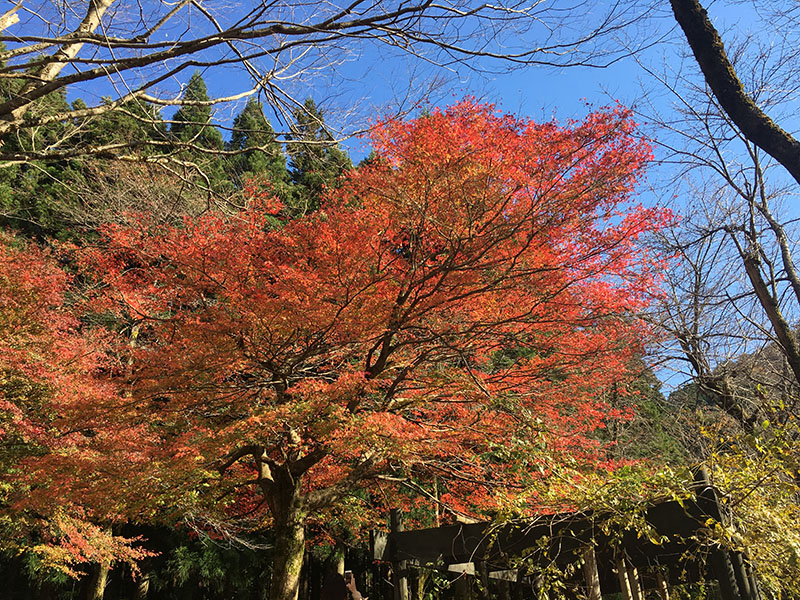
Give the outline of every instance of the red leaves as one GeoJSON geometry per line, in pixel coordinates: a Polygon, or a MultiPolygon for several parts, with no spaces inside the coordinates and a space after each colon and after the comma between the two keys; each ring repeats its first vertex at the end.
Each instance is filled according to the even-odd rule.
{"type": "MultiPolygon", "coordinates": [[[[123,502],[116,485],[125,486],[121,474],[131,473],[132,467],[143,462],[140,451],[144,432],[132,423],[114,419],[113,409],[120,406],[118,389],[108,376],[111,366],[104,337],[87,330],[75,316],[68,301],[73,293],[70,280],[46,252],[6,235],[0,235],[0,443],[3,447],[0,475],[2,479],[4,511],[16,513],[15,525],[36,530],[35,538],[47,540],[29,549],[40,555],[45,564],[75,576],[78,563],[112,558],[133,562],[148,554],[131,546],[132,541],[116,537],[88,522],[91,517],[115,519],[123,502]]],[[[20,539],[6,541],[26,546],[25,532],[20,530],[20,539]]]]}
{"type": "Polygon", "coordinates": [[[98,402],[114,392],[113,387],[91,376],[106,367],[106,357],[102,350],[102,339],[97,336],[86,336],[80,330],[80,324],[65,304],[68,279],[51,258],[36,248],[4,235],[0,237],[0,420],[4,435],[19,435],[24,442],[52,446],[70,442],[47,435],[55,417],[87,402],[98,402]]]}
{"type": "MultiPolygon", "coordinates": [[[[224,469],[239,493],[255,480],[267,497],[285,481],[303,481],[303,492],[315,508],[335,505],[349,489],[389,474],[396,481],[437,476],[464,510],[494,505],[493,490],[521,488],[540,455],[563,455],[588,464],[599,456],[591,435],[607,415],[601,394],[611,383],[627,376],[626,366],[647,332],[636,318],[657,278],[657,263],[636,242],[641,235],[664,225],[668,214],[628,204],[629,195],[650,153],[622,109],[596,113],[565,128],[498,115],[492,107],[467,101],[412,121],[382,123],[373,134],[378,159],[355,171],[330,195],[319,213],[274,228],[277,207],[264,197],[240,214],[228,217],[211,213],[177,227],[140,225],[108,227],[99,248],[81,253],[85,277],[94,280],[93,310],[110,312],[139,338],[119,337],[118,352],[131,357],[125,380],[136,405],[122,415],[132,424],[149,426],[139,438],[159,440],[146,450],[165,465],[175,464],[177,480],[208,483],[208,468],[233,452],[242,462],[224,469]]],[[[220,508],[252,506],[250,501],[230,502],[220,508]]]]}

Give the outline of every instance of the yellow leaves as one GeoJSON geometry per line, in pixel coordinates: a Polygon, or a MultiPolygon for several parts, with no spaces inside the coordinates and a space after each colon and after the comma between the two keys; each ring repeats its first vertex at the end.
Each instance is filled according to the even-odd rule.
{"type": "Polygon", "coordinates": [[[118,561],[127,563],[135,575],[139,571],[136,562],[149,556],[154,556],[154,553],[136,546],[141,538],[126,538],[112,534],[111,527],[101,527],[89,522],[88,518],[72,516],[62,511],[52,517],[48,524],[48,530],[45,535],[46,542],[33,545],[30,549],[40,559],[44,568],[53,569],[74,578],[82,577],[81,566],[87,563],[110,563],[118,561]]]}
{"type": "Polygon", "coordinates": [[[800,582],[796,576],[800,560],[800,508],[797,502],[800,490],[796,476],[798,456],[800,456],[800,433],[793,419],[779,425],[766,419],[761,424],[761,431],[725,440],[725,445],[710,454],[709,463],[714,486],[725,501],[729,518],[726,522],[709,525],[712,538],[722,545],[743,550],[756,567],[762,586],[777,597],[783,594],[793,597],[800,597],[800,582]]]}

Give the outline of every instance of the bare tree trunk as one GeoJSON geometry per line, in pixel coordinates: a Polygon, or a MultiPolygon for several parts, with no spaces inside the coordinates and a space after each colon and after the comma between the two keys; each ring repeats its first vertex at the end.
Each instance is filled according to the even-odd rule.
{"type": "Polygon", "coordinates": [[[743,260],[746,272],[758,299],[769,319],[775,334],[783,349],[786,360],[794,375],[796,381],[800,382],[800,349],[791,327],[785,319],[775,298],[770,294],[767,284],[762,277],[758,265],[757,259],[752,256],[745,256],[743,260]]]}

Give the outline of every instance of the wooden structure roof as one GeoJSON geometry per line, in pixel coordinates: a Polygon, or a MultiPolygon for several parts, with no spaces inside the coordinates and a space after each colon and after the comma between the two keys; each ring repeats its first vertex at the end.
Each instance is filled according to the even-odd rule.
{"type": "Polygon", "coordinates": [[[586,597],[598,599],[603,595],[622,593],[624,598],[642,600],[642,590],[656,589],[663,599],[669,597],[669,586],[707,580],[718,580],[722,600],[757,600],[759,596],[754,577],[741,553],[725,551],[707,541],[708,528],[722,521],[720,507],[712,488],[702,476],[696,486],[695,498],[686,502],[666,501],[650,506],[638,527],[627,528],[602,514],[574,513],[541,516],[534,519],[504,523],[483,522],[409,531],[404,531],[398,513],[394,511],[392,532],[374,533],[371,546],[373,559],[391,562],[395,573],[395,600],[409,600],[410,594],[403,591],[409,568],[433,565],[442,570],[461,570],[483,578],[487,590],[490,578],[503,579],[535,589],[537,578],[556,569],[565,574],[570,586],[583,589],[586,597]]]}

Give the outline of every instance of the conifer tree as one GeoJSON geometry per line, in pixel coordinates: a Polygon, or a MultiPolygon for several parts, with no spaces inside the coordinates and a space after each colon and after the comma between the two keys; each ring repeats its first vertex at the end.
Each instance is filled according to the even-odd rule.
{"type": "Polygon", "coordinates": [[[250,149],[254,150],[231,156],[229,160],[230,173],[236,187],[241,189],[248,180],[261,178],[269,182],[276,194],[284,200],[288,199],[289,190],[288,175],[285,156],[270,123],[264,114],[261,103],[251,99],[234,120],[231,140],[226,145],[227,150],[236,151],[250,149]]]}
{"type": "MultiPolygon", "coordinates": [[[[173,117],[170,131],[180,142],[191,142],[210,149],[221,149],[223,145],[222,137],[218,129],[210,123],[212,115],[212,111],[209,105],[199,105],[189,104],[181,106],[173,117]]],[[[187,102],[209,102],[206,84],[198,70],[191,77],[182,99],[187,102]]]]}
{"type": "Polygon", "coordinates": [[[320,199],[325,188],[334,184],[339,176],[353,166],[349,157],[338,145],[325,127],[322,111],[318,109],[314,101],[309,98],[301,109],[296,112],[296,122],[293,126],[293,135],[287,146],[287,152],[290,158],[290,176],[295,187],[290,207],[298,214],[304,214],[319,209],[320,199]]]}
{"type": "MultiPolygon", "coordinates": [[[[56,199],[68,193],[68,187],[62,183],[70,176],[65,172],[71,167],[71,161],[62,159],[57,161],[21,161],[0,171],[0,224],[24,231],[30,234],[60,233],[64,226],[59,220],[56,199]]],[[[54,121],[43,127],[32,128],[16,134],[7,134],[0,138],[0,145],[8,153],[39,152],[56,149],[63,150],[74,144],[75,126],[70,121],[54,121]]],[[[62,113],[70,108],[64,90],[51,93],[41,98],[30,110],[31,118],[42,118],[62,113]]],[[[0,84],[0,102],[16,96],[21,82],[12,81],[0,84]]]]}
{"type": "Polygon", "coordinates": [[[217,152],[225,147],[219,129],[211,123],[212,115],[211,105],[205,104],[190,104],[194,102],[202,103],[208,102],[209,98],[206,85],[199,71],[196,71],[189,80],[182,101],[191,103],[183,105],[173,116],[170,131],[174,142],[178,144],[190,144],[194,147],[182,150],[174,158],[183,163],[186,179],[194,179],[199,189],[209,192],[230,192],[230,184],[223,160],[217,152]]]}
{"type": "MultiPolygon", "coordinates": [[[[116,143],[124,143],[131,144],[131,150],[138,153],[149,154],[153,152],[152,147],[148,147],[148,142],[158,141],[162,142],[167,139],[166,125],[163,121],[157,108],[152,104],[137,99],[125,103],[116,110],[107,112],[95,117],[78,120],[75,125],[79,128],[79,144],[99,146],[116,143]]],[[[78,99],[73,104],[73,108],[79,108],[83,101],[78,99]]],[[[107,97],[106,102],[112,101],[107,97]]]]}

